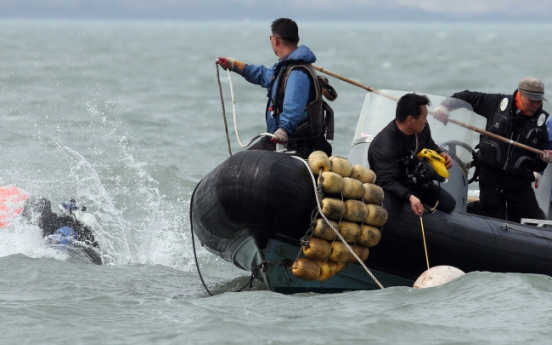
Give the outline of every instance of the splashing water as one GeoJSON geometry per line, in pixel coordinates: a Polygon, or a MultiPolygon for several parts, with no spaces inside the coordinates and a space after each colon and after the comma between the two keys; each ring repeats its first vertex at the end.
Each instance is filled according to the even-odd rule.
{"type": "MultiPolygon", "coordinates": [[[[91,163],[75,149],[63,144],[63,140],[42,133],[33,138],[33,157],[13,155],[10,159],[9,168],[1,171],[4,177],[0,182],[13,184],[25,189],[32,195],[42,195],[51,200],[56,213],[55,205],[74,197],[79,205],[87,207],[87,212],[95,217],[97,221],[93,226],[94,233],[100,246],[103,262],[107,264],[157,264],[187,271],[192,270],[191,251],[188,239],[183,230],[188,228],[187,211],[188,198],[184,197],[173,200],[164,200],[159,191],[159,183],[148,173],[149,165],[135,159],[129,139],[125,136],[119,136],[108,157],[100,153],[100,157],[113,160],[114,153],[118,163],[106,163],[100,159],[94,168],[91,163]],[[97,168],[103,169],[99,174],[97,168]]],[[[0,256],[12,255],[20,253],[30,257],[52,257],[65,260],[68,255],[56,253],[45,245],[38,227],[17,223],[0,234],[0,240],[4,245],[0,245],[0,256]]],[[[101,138],[108,143],[117,137],[116,125],[101,138]]],[[[107,126],[105,121],[101,121],[101,127],[107,126]]]]}
{"type": "Polygon", "coordinates": [[[136,162],[133,156],[126,151],[126,145],[120,145],[124,148],[121,160],[124,164],[127,182],[121,175],[116,178],[115,194],[123,194],[127,207],[125,211],[132,220],[126,220],[124,212],[117,209],[114,201],[106,190],[97,173],[82,155],[66,146],[61,147],[75,162],[68,177],[77,187],[77,196],[79,201],[94,210],[92,214],[98,219],[98,227],[96,235],[103,252],[107,253],[107,262],[120,263],[159,264],[166,266],[182,268],[185,263],[183,253],[188,241],[180,229],[185,227],[186,222],[182,215],[182,203],[173,204],[165,202],[159,192],[156,180],[149,176],[145,169],[143,163],[136,162]],[[127,205],[131,199],[132,206],[127,205]]]}

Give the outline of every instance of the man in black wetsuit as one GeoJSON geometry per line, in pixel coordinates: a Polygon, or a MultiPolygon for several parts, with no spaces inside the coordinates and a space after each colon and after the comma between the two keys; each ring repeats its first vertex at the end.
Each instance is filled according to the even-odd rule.
{"type": "Polygon", "coordinates": [[[408,179],[408,167],[404,163],[409,155],[416,161],[416,154],[424,149],[432,149],[445,158],[445,167],[449,170],[452,166],[451,157],[437,146],[431,136],[431,132],[427,120],[429,100],[427,96],[410,93],[401,97],[397,104],[396,117],[379,133],[375,137],[370,145],[368,153],[368,159],[370,167],[377,175],[376,183],[386,191],[400,200],[410,203],[412,211],[417,215],[422,215],[424,210],[423,204],[433,206],[437,204],[438,209],[447,212],[454,210],[456,203],[453,197],[447,192],[431,181],[425,183],[415,182],[408,179]]]}
{"type": "MultiPolygon", "coordinates": [[[[67,227],[71,228],[73,232],[71,234],[77,242],[81,242],[82,244],[98,248],[97,243],[91,229],[77,220],[73,215],[67,214],[59,216],[51,210],[51,202],[46,198],[34,196],[31,196],[25,201],[23,210],[21,214],[27,221],[30,224],[35,225],[41,228],[45,238],[56,233],[57,230],[67,227]]],[[[72,207],[70,204],[68,207],[72,207]]]]}

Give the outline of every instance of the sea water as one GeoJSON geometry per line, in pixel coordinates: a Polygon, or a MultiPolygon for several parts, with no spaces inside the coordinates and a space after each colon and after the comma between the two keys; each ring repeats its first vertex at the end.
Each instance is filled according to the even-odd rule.
{"type": "MultiPolygon", "coordinates": [[[[49,198],[54,206],[73,197],[98,219],[97,236],[107,265],[98,266],[46,247],[37,228],[18,221],[0,231],[0,344],[8,344],[378,344],[484,344],[551,343],[552,278],[541,275],[473,272],[443,286],[424,290],[402,287],[324,295],[311,294],[283,295],[266,291],[259,283],[241,292],[234,292],[248,283],[248,274],[210,254],[196,242],[197,259],[206,285],[217,295],[209,298],[197,273],[188,214],[192,191],[202,177],[233,153],[243,150],[234,134],[234,109],[242,143],[265,131],[266,91],[222,70],[219,74],[232,147],[228,149],[215,58],[228,55],[245,62],[270,66],[277,61],[268,41],[270,23],[59,21],[4,21],[0,21],[0,185],[15,185],[32,194],[49,198]],[[236,105],[231,105],[230,80],[236,105]]],[[[394,89],[447,96],[462,90],[512,94],[522,76],[535,76],[551,86],[552,25],[499,24],[299,23],[301,41],[315,52],[319,66],[376,89],[394,89]]],[[[333,154],[347,156],[366,91],[329,77],[339,96],[332,105],[337,120],[333,154]]]]}

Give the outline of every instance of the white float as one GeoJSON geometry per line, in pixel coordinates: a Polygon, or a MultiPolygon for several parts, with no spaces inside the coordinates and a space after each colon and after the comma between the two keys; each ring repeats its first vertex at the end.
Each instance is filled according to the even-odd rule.
{"type": "Polygon", "coordinates": [[[415,282],[413,286],[415,288],[426,288],[438,286],[453,280],[465,274],[463,271],[455,267],[449,266],[436,266],[427,270],[420,275],[415,282]]]}

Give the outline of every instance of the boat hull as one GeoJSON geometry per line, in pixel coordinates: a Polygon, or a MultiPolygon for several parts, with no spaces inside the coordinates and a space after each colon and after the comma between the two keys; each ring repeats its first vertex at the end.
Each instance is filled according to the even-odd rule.
{"type": "Polygon", "coordinates": [[[191,202],[190,215],[194,232],[205,247],[226,260],[230,260],[240,243],[237,239],[245,233],[252,235],[261,247],[270,238],[279,233],[298,239],[306,233],[311,221],[311,214],[316,206],[316,201],[313,184],[307,167],[301,161],[285,154],[268,151],[243,151],[233,155],[202,179],[196,188],[191,202]]]}
{"type": "MultiPolygon", "coordinates": [[[[375,280],[358,264],[348,264],[346,268],[333,277],[326,281],[304,281],[292,275],[291,270],[281,265],[273,265],[267,264],[261,279],[265,281],[267,288],[272,291],[287,294],[312,292],[315,293],[334,293],[347,291],[380,289],[375,280]]],[[[267,262],[285,262],[285,260],[292,262],[293,258],[296,258],[300,249],[298,245],[289,243],[281,239],[276,238],[268,241],[266,248],[259,250],[260,256],[267,262]]],[[[414,280],[408,279],[372,269],[369,270],[384,287],[397,286],[412,286],[414,280]]]]}
{"type": "MultiPolygon", "coordinates": [[[[300,240],[309,228],[316,205],[312,180],[307,168],[298,160],[280,153],[265,151],[244,151],[233,156],[210,173],[200,182],[193,195],[190,209],[193,231],[208,250],[238,267],[253,273],[272,291],[284,293],[313,292],[319,293],[375,289],[378,285],[360,264],[348,264],[346,269],[326,281],[304,281],[293,276],[290,269],[293,262],[302,255],[300,240]]],[[[526,273],[552,275],[552,233],[545,228],[508,222],[458,211],[447,213],[438,210],[433,213],[425,212],[421,219],[413,214],[409,205],[385,193],[384,206],[389,214],[387,222],[381,229],[381,242],[371,249],[365,264],[383,286],[409,286],[430,266],[446,265],[457,267],[465,272],[480,271],[526,273]],[[423,223],[428,255],[426,260],[422,234],[423,223]]]]}
{"type": "Polygon", "coordinates": [[[519,224],[462,212],[445,213],[440,211],[422,216],[422,224],[419,218],[413,214],[408,204],[402,203],[386,193],[384,205],[390,215],[382,231],[382,239],[378,245],[372,249],[368,262],[371,267],[412,279],[416,279],[427,267],[422,234],[423,223],[430,266],[447,265],[456,267],[466,272],[478,271],[532,273],[552,276],[552,234],[549,229],[519,224]]]}

